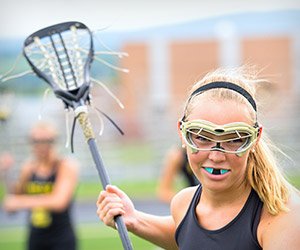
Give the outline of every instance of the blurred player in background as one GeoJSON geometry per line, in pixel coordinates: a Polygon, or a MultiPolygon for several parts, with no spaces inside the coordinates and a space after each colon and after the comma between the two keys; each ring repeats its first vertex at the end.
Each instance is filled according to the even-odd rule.
{"type": "MultiPolygon", "coordinates": [[[[28,220],[29,229],[27,249],[30,250],[76,250],[76,238],[71,217],[71,207],[74,194],[77,186],[78,174],[78,165],[74,160],[68,159],[58,154],[55,147],[55,143],[58,138],[57,130],[51,123],[39,122],[31,129],[28,140],[32,150],[32,154],[26,162],[22,166],[18,180],[14,184],[10,185],[10,190],[4,199],[3,206],[7,212],[16,212],[20,210],[30,210],[30,215],[28,220]]],[[[0,160],[2,171],[8,170],[14,161],[5,153],[0,160]]]]}
{"type": "Polygon", "coordinates": [[[158,185],[157,193],[160,200],[169,204],[174,195],[179,191],[176,186],[176,182],[178,177],[182,177],[185,186],[195,186],[199,184],[199,182],[193,173],[191,169],[189,164],[185,147],[183,148],[175,146],[168,151],[164,160],[163,166],[158,185]]]}

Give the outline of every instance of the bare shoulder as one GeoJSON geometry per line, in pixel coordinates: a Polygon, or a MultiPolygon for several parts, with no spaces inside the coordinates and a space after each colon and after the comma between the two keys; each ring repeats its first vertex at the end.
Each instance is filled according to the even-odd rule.
{"type": "Polygon", "coordinates": [[[69,172],[77,174],[79,171],[79,166],[78,162],[74,159],[69,157],[65,157],[60,161],[59,166],[60,172],[69,172]]]}
{"type": "Polygon", "coordinates": [[[189,187],[182,190],[174,196],[174,197],[171,202],[171,213],[174,219],[176,225],[177,227],[185,215],[188,208],[195,193],[198,186],[193,186],[195,187],[189,187]]]}
{"type": "Polygon", "coordinates": [[[273,216],[264,211],[263,212],[261,221],[262,225],[261,234],[261,244],[264,249],[270,249],[274,250],[285,249],[299,249],[300,245],[300,239],[299,235],[300,231],[300,217],[299,213],[300,209],[300,199],[299,192],[295,191],[296,192],[292,192],[288,205],[289,211],[285,212],[281,212],[279,215],[273,216]]]}
{"type": "Polygon", "coordinates": [[[183,160],[183,153],[181,148],[176,147],[172,147],[167,153],[166,157],[169,161],[176,162],[182,162],[183,160]]]}
{"type": "Polygon", "coordinates": [[[178,158],[182,158],[183,152],[182,154],[182,149],[177,147],[173,147],[168,151],[170,152],[168,152],[170,156],[176,157],[178,158]]]}

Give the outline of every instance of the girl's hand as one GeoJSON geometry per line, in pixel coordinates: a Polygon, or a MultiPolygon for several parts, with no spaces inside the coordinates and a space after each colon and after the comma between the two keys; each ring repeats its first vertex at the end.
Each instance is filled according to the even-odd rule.
{"type": "Polygon", "coordinates": [[[5,152],[0,155],[0,172],[5,173],[14,165],[14,160],[13,156],[9,153],[7,152],[5,152]]]}
{"type": "Polygon", "coordinates": [[[115,186],[107,185],[106,190],[100,192],[98,199],[96,203],[97,207],[97,215],[106,225],[111,227],[116,228],[114,220],[114,216],[115,217],[119,215],[122,215],[124,222],[126,226],[129,230],[133,228],[135,223],[137,219],[135,212],[134,206],[132,202],[126,194],[121,190],[115,186]]]}
{"type": "Polygon", "coordinates": [[[4,198],[3,203],[3,207],[4,211],[5,211],[9,213],[15,212],[21,208],[19,199],[18,198],[16,195],[8,195],[4,198]]]}

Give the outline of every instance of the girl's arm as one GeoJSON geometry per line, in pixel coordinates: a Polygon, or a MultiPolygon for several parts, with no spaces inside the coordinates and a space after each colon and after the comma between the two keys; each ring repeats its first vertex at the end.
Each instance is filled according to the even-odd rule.
{"type": "Polygon", "coordinates": [[[296,250],[300,249],[300,217],[299,213],[300,209],[300,199],[299,194],[293,193],[290,201],[288,206],[290,210],[287,212],[282,212],[275,216],[273,216],[264,212],[261,222],[261,226],[260,235],[257,236],[261,239],[261,245],[264,250],[279,250],[283,249],[296,250]]]}
{"type": "Polygon", "coordinates": [[[176,193],[175,184],[177,175],[178,176],[179,175],[181,166],[184,160],[182,156],[182,154],[181,149],[176,148],[172,148],[167,154],[165,159],[164,160],[163,168],[161,174],[158,185],[157,193],[160,200],[167,203],[171,203],[170,202],[176,193]]]}
{"type": "Polygon", "coordinates": [[[108,185],[105,191],[101,191],[99,197],[97,201],[97,213],[100,219],[108,226],[115,228],[115,224],[113,218],[118,215],[122,215],[125,224],[128,230],[136,235],[161,247],[165,249],[178,249],[174,238],[175,228],[174,222],[171,216],[157,216],[144,213],[136,210],[132,202],[126,194],[115,186],[108,185]]]}
{"type": "MultiPolygon", "coordinates": [[[[78,176],[78,168],[76,163],[70,160],[63,160],[60,164],[58,171],[57,178],[53,188],[52,192],[48,194],[32,195],[22,194],[12,195],[8,195],[4,200],[4,209],[9,212],[25,209],[30,209],[38,207],[43,208],[54,211],[63,211],[68,205],[73,196],[74,192],[76,188],[78,176]]],[[[25,170],[24,179],[26,176],[26,172],[25,170]]]]}

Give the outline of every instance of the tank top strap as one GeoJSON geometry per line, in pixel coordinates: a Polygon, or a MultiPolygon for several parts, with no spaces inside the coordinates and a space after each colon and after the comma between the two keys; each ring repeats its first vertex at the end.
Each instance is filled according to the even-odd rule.
{"type": "Polygon", "coordinates": [[[192,213],[188,212],[194,209],[199,201],[201,195],[202,189],[202,188],[201,184],[199,184],[194,194],[189,206],[185,215],[180,223],[177,228],[175,232],[175,239],[178,245],[178,235],[185,221],[190,217],[192,213]]]}

